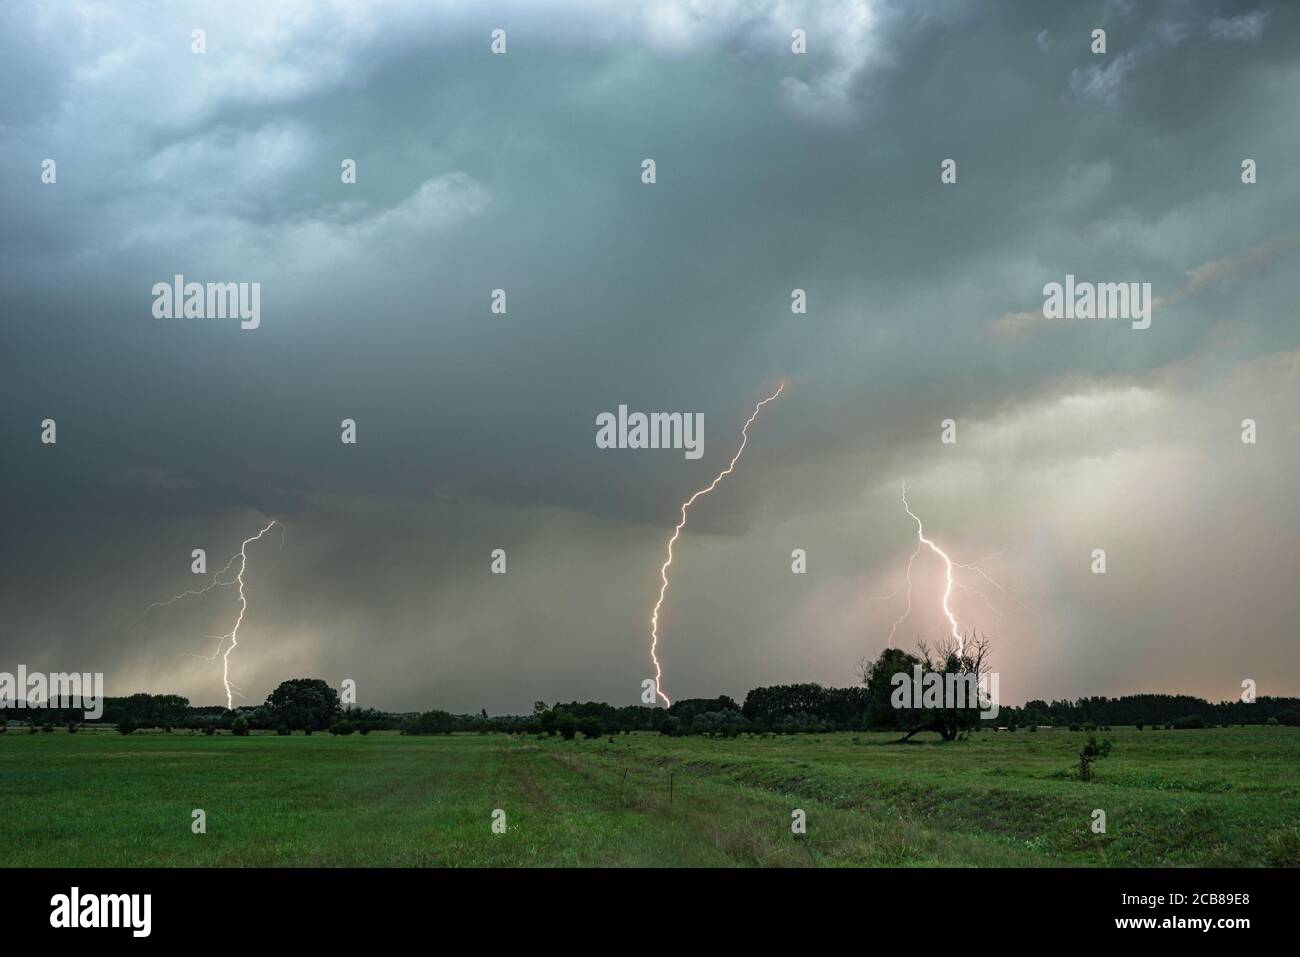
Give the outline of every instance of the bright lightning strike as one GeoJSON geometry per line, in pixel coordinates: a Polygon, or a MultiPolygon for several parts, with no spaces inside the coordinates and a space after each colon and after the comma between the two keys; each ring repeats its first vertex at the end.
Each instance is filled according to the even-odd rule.
{"type": "Polygon", "coordinates": [[[218,640],[217,647],[211,655],[190,655],[212,662],[221,653],[223,664],[223,682],[226,692],[228,709],[233,708],[233,695],[238,694],[242,697],[241,689],[229,680],[229,662],[230,654],[238,644],[238,633],[244,619],[248,605],[245,589],[244,573],[247,569],[247,549],[250,544],[259,540],[272,528],[279,525],[283,536],[283,526],[275,520],[271,521],[255,535],[242,541],[239,552],[232,557],[223,568],[214,574],[211,582],[201,589],[189,590],[164,601],[151,603],[141,615],[147,615],[152,609],[166,606],[187,597],[202,595],[215,588],[238,585],[239,612],[232,630],[224,635],[206,636],[210,640],[218,640]],[[234,566],[239,563],[235,577],[227,580],[223,578],[234,566]]]}
{"type": "Polygon", "coordinates": [[[902,503],[907,514],[917,523],[917,545],[909,557],[905,570],[904,581],[890,594],[870,597],[867,601],[890,600],[905,590],[906,606],[902,614],[894,621],[889,635],[888,646],[893,647],[894,638],[900,625],[910,617],[912,609],[912,570],[916,559],[923,548],[927,548],[944,561],[946,581],[941,603],[942,611],[949,625],[959,656],[964,653],[964,637],[950,602],[954,588],[970,592],[983,599],[998,620],[1003,617],[1003,613],[996,608],[985,593],[976,588],[956,580],[953,569],[973,571],[1004,594],[1009,590],[990,576],[977,564],[967,564],[955,561],[931,539],[926,536],[922,521],[911,509],[907,499],[906,484],[903,480],[902,487],[902,503]]]}
{"type": "Polygon", "coordinates": [[[949,605],[949,601],[953,587],[953,563],[950,557],[931,540],[925,536],[921,519],[913,513],[907,501],[905,479],[902,483],[902,500],[905,510],[916,522],[919,542],[929,547],[931,551],[939,555],[946,564],[946,585],[942,601],[943,610],[950,624],[952,636],[957,643],[958,656],[962,656],[964,649],[964,636],[959,632],[958,623],[949,605]]]}
{"type": "Polygon", "coordinates": [[[726,468],[721,471],[709,485],[695,492],[681,507],[681,518],[668,542],[666,559],[661,568],[661,587],[650,619],[651,629],[650,654],[655,666],[655,693],[660,696],[668,707],[673,703],[661,689],[662,668],[657,653],[659,615],[668,587],[668,571],[673,559],[673,547],[687,522],[687,511],[696,500],[714,489],[724,477],[732,473],[747,444],[749,428],[757,418],[763,406],[780,396],[784,388],[783,380],[774,393],[756,404],[754,410],[742,428],[742,440],[738,449],[726,468]]]}

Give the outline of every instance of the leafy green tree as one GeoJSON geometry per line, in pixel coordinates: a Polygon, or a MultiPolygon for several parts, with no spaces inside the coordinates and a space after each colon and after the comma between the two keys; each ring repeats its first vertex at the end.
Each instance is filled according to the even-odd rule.
{"type": "Polygon", "coordinates": [[[567,712],[563,712],[556,718],[555,727],[559,734],[566,740],[573,740],[578,730],[578,721],[573,715],[567,712]]]}
{"type": "Polygon", "coordinates": [[[248,736],[250,732],[249,722],[242,716],[237,718],[232,722],[231,729],[232,734],[236,736],[248,736]]]}
{"type": "Polygon", "coordinates": [[[867,718],[872,727],[895,728],[903,733],[900,743],[923,731],[933,731],[946,741],[954,740],[963,732],[980,727],[980,704],[949,681],[949,677],[966,682],[977,682],[988,670],[988,640],[978,635],[967,639],[962,654],[950,643],[941,644],[933,658],[925,642],[918,643],[919,654],[913,655],[894,648],[886,648],[874,663],[864,663],[861,669],[866,687],[867,718]],[[931,693],[921,693],[914,684],[917,673],[925,683],[939,681],[933,693],[936,700],[928,700],[931,693]],[[899,682],[905,679],[908,688],[900,688],[899,682]]]}
{"type": "Polygon", "coordinates": [[[322,679],[299,678],[282,682],[266,699],[265,706],[270,721],[296,729],[325,730],[333,724],[341,710],[338,692],[322,679]]]}
{"type": "Polygon", "coordinates": [[[539,726],[542,732],[550,736],[555,736],[557,729],[558,714],[552,709],[548,709],[541,713],[539,717],[539,726]]]}

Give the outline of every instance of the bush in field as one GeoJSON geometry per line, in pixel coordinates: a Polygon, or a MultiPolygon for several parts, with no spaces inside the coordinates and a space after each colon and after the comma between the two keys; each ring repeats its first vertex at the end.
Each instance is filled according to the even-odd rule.
{"type": "Polygon", "coordinates": [[[0,734],[4,734],[7,730],[7,721],[0,721],[0,734]]]}
{"type": "Polygon", "coordinates": [[[1079,762],[1077,766],[1078,778],[1083,781],[1090,781],[1093,777],[1092,765],[1095,761],[1108,757],[1112,747],[1112,743],[1109,739],[1105,739],[1099,744],[1093,734],[1089,734],[1085,747],[1079,752],[1079,762]]]}
{"type": "Polygon", "coordinates": [[[75,720],[73,720],[68,722],[67,729],[68,733],[71,734],[76,733],[78,729],[78,726],[75,720]]]}
{"type": "Polygon", "coordinates": [[[594,717],[589,717],[582,719],[579,723],[579,730],[586,739],[593,739],[602,735],[602,728],[599,719],[594,717]]]}
{"type": "Polygon", "coordinates": [[[1202,716],[1194,714],[1182,717],[1177,719],[1172,723],[1171,727],[1175,729],[1185,730],[1186,729],[1202,729],[1206,728],[1206,723],[1202,716]]]}
{"type": "Polygon", "coordinates": [[[137,730],[137,726],[135,722],[129,719],[118,722],[117,729],[120,734],[129,735],[133,733],[137,730]]]}
{"type": "Polygon", "coordinates": [[[1138,731],[1142,731],[1144,728],[1144,722],[1139,721],[1134,725],[1138,731]]]}
{"type": "Polygon", "coordinates": [[[333,735],[340,736],[344,736],[351,735],[356,730],[350,722],[346,720],[342,720],[337,722],[329,728],[329,732],[333,735]]]}
{"type": "Polygon", "coordinates": [[[1270,716],[1265,723],[1267,727],[1268,726],[1278,726],[1280,723],[1276,716],[1270,716]]]}
{"type": "Polygon", "coordinates": [[[281,724],[277,729],[277,735],[282,736],[290,736],[292,733],[288,726],[281,724]]]}
{"type": "Polygon", "coordinates": [[[249,724],[245,717],[241,717],[235,719],[231,726],[231,731],[234,736],[248,736],[250,732],[249,724]]]}
{"type": "Polygon", "coordinates": [[[211,736],[215,734],[216,730],[213,725],[209,724],[203,728],[203,734],[207,736],[211,736]]]}

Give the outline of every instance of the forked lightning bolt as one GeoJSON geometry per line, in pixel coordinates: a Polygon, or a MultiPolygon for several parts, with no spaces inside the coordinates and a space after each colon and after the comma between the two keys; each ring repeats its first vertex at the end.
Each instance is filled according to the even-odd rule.
{"type": "Polygon", "coordinates": [[[195,590],[188,590],[167,600],[150,604],[141,615],[146,615],[154,608],[166,606],[187,597],[202,595],[215,588],[238,585],[239,611],[233,629],[224,635],[206,636],[219,642],[216,649],[210,656],[194,656],[214,661],[225,645],[223,659],[223,682],[226,692],[228,709],[233,707],[233,695],[241,690],[229,680],[229,662],[230,654],[238,644],[238,633],[244,619],[248,605],[245,589],[244,573],[247,569],[247,547],[252,543],[259,540],[272,528],[279,524],[283,535],[283,526],[275,520],[271,521],[255,535],[243,541],[239,550],[224,567],[213,575],[213,580],[205,587],[195,590]],[[237,563],[239,568],[233,579],[226,580],[222,577],[237,563]],[[225,646],[227,638],[231,644],[225,646]]]}
{"type": "Polygon", "coordinates": [[[952,637],[956,641],[959,657],[964,653],[964,636],[960,633],[957,621],[949,605],[949,601],[953,587],[953,563],[950,557],[931,540],[925,536],[921,519],[913,513],[907,501],[905,479],[902,483],[902,499],[905,510],[916,522],[919,543],[927,546],[945,561],[946,575],[946,584],[942,600],[943,610],[950,624],[952,637]]]}
{"type": "Polygon", "coordinates": [[[726,468],[721,471],[709,485],[695,492],[681,507],[681,518],[668,542],[666,559],[661,568],[661,587],[650,619],[651,629],[650,654],[655,667],[655,692],[670,707],[672,702],[661,688],[662,669],[657,653],[659,615],[668,587],[668,571],[673,559],[673,547],[686,524],[688,510],[695,501],[715,488],[723,478],[733,471],[747,444],[749,428],[757,418],[763,406],[780,396],[784,388],[784,380],[773,394],[758,402],[742,429],[742,440],[738,449],[726,468]]]}
{"type": "Polygon", "coordinates": [[[954,567],[975,572],[1004,594],[1009,590],[990,576],[977,564],[966,564],[955,561],[931,539],[926,536],[921,519],[911,509],[907,499],[906,484],[903,480],[902,487],[902,503],[907,514],[917,523],[917,545],[909,557],[905,571],[904,580],[892,594],[871,597],[868,601],[888,600],[894,598],[905,589],[906,605],[903,613],[892,624],[887,647],[893,647],[893,641],[899,626],[910,617],[912,609],[912,570],[914,563],[922,548],[927,548],[944,561],[946,574],[944,591],[941,603],[942,610],[948,622],[959,656],[964,653],[964,638],[950,604],[953,588],[971,592],[983,599],[998,620],[1004,614],[993,605],[986,594],[978,589],[961,583],[954,578],[954,567]]]}

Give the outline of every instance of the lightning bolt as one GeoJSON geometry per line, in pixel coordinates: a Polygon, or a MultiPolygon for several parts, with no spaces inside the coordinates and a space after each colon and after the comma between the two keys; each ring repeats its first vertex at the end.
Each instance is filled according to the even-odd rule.
{"type": "Polygon", "coordinates": [[[943,560],[946,574],[946,582],[941,603],[942,610],[948,622],[959,656],[964,653],[964,639],[950,601],[954,587],[971,593],[983,600],[997,620],[997,635],[1001,635],[1000,623],[1005,614],[995,606],[984,591],[956,580],[954,568],[973,572],[1024,608],[1023,604],[1010,595],[1010,589],[990,576],[979,564],[971,564],[955,561],[934,541],[926,536],[922,521],[909,506],[904,479],[902,483],[902,503],[907,514],[917,523],[917,544],[907,562],[904,579],[891,594],[868,597],[868,602],[894,599],[905,590],[906,606],[903,612],[893,623],[888,640],[888,647],[893,647],[894,638],[900,625],[909,618],[912,610],[912,570],[916,559],[924,547],[943,560]]]}
{"type": "Polygon", "coordinates": [[[656,694],[663,699],[668,707],[673,703],[661,689],[662,666],[657,656],[659,614],[668,588],[668,571],[673,559],[673,547],[686,524],[688,510],[696,500],[712,491],[724,477],[732,473],[747,444],[749,428],[757,418],[763,406],[780,396],[784,388],[784,380],[773,394],[758,402],[742,428],[742,442],[726,468],[719,473],[709,485],[695,492],[681,507],[681,518],[667,544],[667,557],[660,570],[661,586],[650,620],[651,628],[650,654],[655,666],[655,684],[656,694]]]}
{"type": "Polygon", "coordinates": [[[887,647],[893,648],[893,640],[898,627],[911,615],[911,596],[912,588],[911,571],[915,560],[922,546],[919,541],[916,548],[910,556],[906,568],[904,582],[893,592],[888,595],[876,596],[866,599],[868,602],[893,599],[906,587],[906,606],[904,612],[893,623],[887,643],[887,647]]]}
{"type": "Polygon", "coordinates": [[[212,582],[200,589],[188,590],[163,601],[151,603],[142,614],[142,618],[155,608],[164,607],[185,598],[204,594],[215,588],[238,585],[239,612],[232,630],[224,635],[207,636],[207,640],[218,640],[218,645],[211,655],[189,655],[211,661],[215,660],[225,646],[223,658],[223,683],[226,692],[228,709],[232,708],[234,693],[243,696],[239,687],[231,682],[229,676],[229,656],[238,644],[238,633],[245,616],[248,604],[245,591],[246,585],[244,578],[248,560],[247,549],[250,544],[259,540],[272,528],[279,525],[282,535],[282,548],[284,528],[278,521],[272,520],[255,535],[243,540],[239,552],[232,556],[225,566],[213,575],[212,582]],[[223,578],[235,565],[238,560],[239,566],[234,578],[228,580],[223,578]],[[227,638],[231,644],[225,645],[227,638]]]}
{"type": "MultiPolygon", "coordinates": [[[[902,481],[902,499],[903,505],[909,516],[916,521],[919,542],[941,557],[945,563],[946,571],[946,585],[942,600],[943,610],[950,624],[952,637],[957,642],[959,658],[964,651],[964,636],[959,632],[958,623],[949,605],[949,600],[954,586],[953,577],[953,563],[950,557],[931,540],[925,536],[921,519],[911,510],[907,500],[905,480],[902,481]]],[[[910,561],[909,563],[909,579],[910,577],[910,561]]]]}

